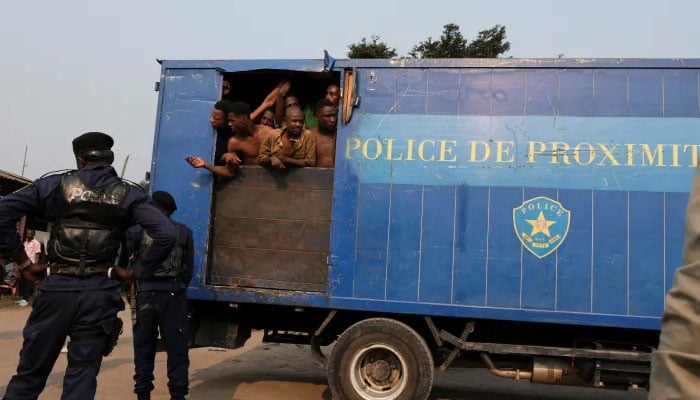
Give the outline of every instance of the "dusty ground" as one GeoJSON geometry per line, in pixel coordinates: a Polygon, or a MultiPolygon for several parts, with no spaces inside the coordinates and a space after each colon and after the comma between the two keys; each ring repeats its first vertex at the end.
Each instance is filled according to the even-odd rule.
{"type": "MultiPolygon", "coordinates": [[[[191,399],[222,400],[275,400],[280,399],[303,400],[327,400],[332,398],[326,382],[325,372],[312,361],[307,347],[292,345],[262,344],[260,333],[255,333],[245,348],[235,350],[203,349],[193,349],[190,354],[191,399]]],[[[438,400],[556,400],[564,399],[583,400],[641,400],[646,398],[646,392],[626,392],[541,385],[506,380],[493,377],[483,370],[453,370],[446,373],[437,373],[432,398],[438,400]]],[[[113,354],[104,360],[99,378],[97,399],[114,400],[132,399],[133,373],[130,317],[128,311],[121,314],[125,324],[125,332],[113,354]]],[[[4,306],[0,310],[0,397],[5,391],[5,386],[15,369],[21,344],[21,330],[30,311],[29,307],[4,306]]],[[[60,398],[63,374],[66,363],[65,355],[61,355],[57,362],[40,399],[47,400],[60,398]]],[[[156,389],[152,396],[154,400],[168,399],[165,372],[165,353],[158,353],[156,361],[156,389]]]]}

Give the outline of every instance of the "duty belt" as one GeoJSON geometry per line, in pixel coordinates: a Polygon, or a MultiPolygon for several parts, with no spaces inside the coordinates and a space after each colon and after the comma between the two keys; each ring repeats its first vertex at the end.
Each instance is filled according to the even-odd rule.
{"type": "Polygon", "coordinates": [[[110,267],[108,266],[87,266],[83,268],[81,273],[81,268],[77,266],[65,266],[55,265],[47,268],[47,275],[58,275],[83,278],[86,277],[103,276],[107,276],[107,273],[110,267]]]}

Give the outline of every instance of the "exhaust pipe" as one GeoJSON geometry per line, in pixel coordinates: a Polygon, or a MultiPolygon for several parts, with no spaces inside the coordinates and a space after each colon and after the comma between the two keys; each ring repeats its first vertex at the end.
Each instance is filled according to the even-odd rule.
{"type": "Polygon", "coordinates": [[[532,372],[526,371],[522,371],[518,369],[512,370],[499,369],[495,367],[490,357],[487,353],[480,353],[480,357],[490,372],[495,375],[501,377],[507,378],[511,378],[517,380],[530,380],[532,377],[532,372]]]}

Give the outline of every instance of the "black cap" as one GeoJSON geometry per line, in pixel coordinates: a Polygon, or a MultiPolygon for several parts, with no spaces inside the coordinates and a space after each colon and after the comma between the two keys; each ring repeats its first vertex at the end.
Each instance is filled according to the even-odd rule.
{"type": "Polygon", "coordinates": [[[101,132],[88,132],[76,137],[72,142],[73,150],[74,154],[77,154],[92,150],[110,150],[114,143],[113,137],[101,132]]]}
{"type": "Polygon", "coordinates": [[[165,191],[157,191],[152,194],[152,198],[157,206],[167,211],[175,212],[177,209],[176,203],[172,195],[165,191]]]}

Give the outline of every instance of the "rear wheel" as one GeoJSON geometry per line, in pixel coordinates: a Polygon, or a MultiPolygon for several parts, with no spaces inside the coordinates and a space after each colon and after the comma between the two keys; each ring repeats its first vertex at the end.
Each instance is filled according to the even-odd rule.
{"type": "Polygon", "coordinates": [[[328,371],[329,386],[335,398],[341,400],[390,400],[427,399],[430,393],[433,380],[434,366],[431,353],[423,338],[407,325],[395,320],[384,318],[373,318],[358,322],[346,330],[339,338],[330,355],[328,371]]]}

